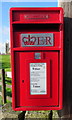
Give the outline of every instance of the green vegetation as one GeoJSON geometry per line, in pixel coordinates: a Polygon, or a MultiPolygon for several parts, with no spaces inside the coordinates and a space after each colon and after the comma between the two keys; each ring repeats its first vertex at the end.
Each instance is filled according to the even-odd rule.
{"type": "Polygon", "coordinates": [[[7,68],[10,68],[10,55],[0,55],[0,69],[5,68],[3,69],[7,68]]]}
{"type": "Polygon", "coordinates": [[[7,100],[6,101],[7,103],[11,103],[11,101],[7,100]]]}
{"type": "MultiPolygon", "coordinates": [[[[7,72],[11,71],[10,62],[10,55],[0,55],[0,69],[2,69],[2,68],[6,70],[4,71],[7,72]]],[[[12,97],[12,92],[11,88],[6,88],[6,96],[12,97]]],[[[8,78],[6,75],[5,78],[5,83],[9,85],[11,85],[12,84],[11,79],[12,78],[8,78]]],[[[2,104],[2,97],[0,95],[0,104],[2,104]]],[[[1,81],[1,70],[0,71],[0,83],[1,81]]],[[[2,87],[0,84],[0,92],[2,87]]],[[[8,99],[7,102],[10,102],[8,99]]]]}
{"type": "Polygon", "coordinates": [[[5,72],[7,72],[11,71],[11,68],[5,68],[5,72]]]}
{"type": "Polygon", "coordinates": [[[8,96],[12,97],[11,88],[6,88],[6,96],[8,96]]]}
{"type": "Polygon", "coordinates": [[[12,83],[12,82],[11,78],[5,77],[5,82],[6,84],[11,85],[12,83]]]}
{"type": "Polygon", "coordinates": [[[0,55],[0,70],[2,67],[2,55],[0,55]]]}
{"type": "Polygon", "coordinates": [[[0,93],[2,90],[2,86],[0,84],[0,93]]]}
{"type": "Polygon", "coordinates": [[[0,82],[1,80],[2,75],[0,73],[0,82]]]}
{"type": "Polygon", "coordinates": [[[2,97],[0,95],[0,105],[2,105],[2,97]]]}

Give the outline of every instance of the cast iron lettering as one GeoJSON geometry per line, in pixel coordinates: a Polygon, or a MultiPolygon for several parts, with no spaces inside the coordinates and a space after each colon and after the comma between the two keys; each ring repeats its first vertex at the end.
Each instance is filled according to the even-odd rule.
{"type": "Polygon", "coordinates": [[[41,33],[39,34],[21,34],[21,43],[22,47],[27,46],[53,46],[53,33],[41,33]]]}

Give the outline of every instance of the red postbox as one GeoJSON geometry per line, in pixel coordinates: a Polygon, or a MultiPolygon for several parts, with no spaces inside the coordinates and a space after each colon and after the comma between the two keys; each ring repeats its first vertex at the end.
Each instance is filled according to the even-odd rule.
{"type": "Polygon", "coordinates": [[[21,110],[21,111],[28,110],[58,110],[62,109],[63,87],[63,9],[59,7],[55,8],[11,8],[10,11],[10,21],[11,41],[11,49],[12,77],[12,97],[13,109],[18,111],[21,110]]]}

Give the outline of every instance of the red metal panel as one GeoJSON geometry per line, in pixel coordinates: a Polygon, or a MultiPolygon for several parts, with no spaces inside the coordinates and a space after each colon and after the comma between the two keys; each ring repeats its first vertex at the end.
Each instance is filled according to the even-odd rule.
{"type": "Polygon", "coordinates": [[[15,24],[15,22],[26,23],[51,23],[56,22],[54,23],[63,22],[62,16],[63,12],[63,9],[61,8],[25,8],[27,9],[23,8],[19,8],[17,9],[15,8],[11,8],[11,9],[13,12],[12,18],[13,17],[12,19],[15,24]]]}
{"type": "MultiPolygon", "coordinates": [[[[62,109],[63,89],[63,9],[58,7],[56,8],[11,8],[10,11],[10,22],[11,40],[11,54],[12,72],[12,99],[13,103],[12,105],[14,110],[38,110],[53,110],[51,109],[57,110],[62,109]],[[47,83],[47,94],[41,95],[31,95],[30,92],[30,63],[46,63],[47,83]],[[23,47],[21,41],[21,34],[31,35],[32,34],[53,34],[53,46],[29,46],[23,47]],[[37,52],[41,54],[41,59],[35,59],[34,55],[35,55],[37,52]]],[[[32,40],[31,38],[29,41],[32,40]]]]}
{"type": "MultiPolygon", "coordinates": [[[[29,53],[31,52],[29,52],[25,53],[27,52],[23,52],[17,53],[19,52],[15,53],[20,55],[15,59],[20,60],[18,64],[17,63],[17,68],[19,64],[20,68],[20,72],[19,70],[20,74],[20,81],[19,83],[17,78],[17,85],[20,85],[20,106],[46,106],[46,105],[50,106],[54,106],[56,105],[57,107],[58,103],[58,52],[51,52],[47,51],[49,52],[45,52],[41,54],[45,54],[45,59],[35,60],[34,57],[34,52],[29,53]],[[47,94],[45,95],[30,95],[30,73],[29,69],[30,71],[29,63],[47,63],[47,94]],[[22,80],[24,80],[23,84],[22,81],[22,80]],[[44,99],[43,100],[43,101],[40,100],[44,99]]],[[[17,88],[18,93],[17,96],[19,96],[19,92],[17,88]]]]}

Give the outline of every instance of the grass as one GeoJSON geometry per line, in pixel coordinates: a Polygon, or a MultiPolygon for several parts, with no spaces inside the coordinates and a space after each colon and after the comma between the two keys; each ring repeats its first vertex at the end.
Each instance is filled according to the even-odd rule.
{"type": "Polygon", "coordinates": [[[2,90],[2,86],[0,84],[0,93],[2,90]]]}
{"type": "MultiPolygon", "coordinates": [[[[0,55],[0,69],[3,69],[1,68],[5,69],[5,72],[7,72],[11,71],[10,59],[10,55],[0,55]]],[[[8,96],[12,97],[12,93],[11,88],[6,88],[6,96],[8,96]]],[[[5,78],[5,83],[9,85],[11,85],[12,84],[11,79],[12,78],[8,78],[6,75],[5,78]]],[[[0,104],[2,104],[2,97],[0,95],[0,104]]],[[[0,75],[0,83],[1,81],[1,73],[0,75]]],[[[1,90],[1,84],[0,86],[0,92],[1,90]]],[[[7,100],[7,102],[11,102],[9,101],[7,100]]]]}
{"type": "Polygon", "coordinates": [[[5,68],[3,69],[7,68],[10,68],[10,55],[0,55],[0,69],[5,68]]]}
{"type": "Polygon", "coordinates": [[[0,105],[2,105],[2,97],[0,95],[0,105]]]}
{"type": "Polygon", "coordinates": [[[2,74],[0,74],[0,82],[1,80],[2,74]]]}
{"type": "Polygon", "coordinates": [[[11,68],[5,68],[5,72],[10,72],[11,70],[11,68]]]}
{"type": "Polygon", "coordinates": [[[5,82],[6,84],[11,85],[12,83],[12,82],[11,78],[5,77],[5,82]]]}
{"type": "Polygon", "coordinates": [[[6,88],[6,96],[8,96],[12,97],[11,88],[6,88]]]}
{"type": "Polygon", "coordinates": [[[0,55],[0,70],[2,67],[2,55],[0,55]]]}
{"type": "Polygon", "coordinates": [[[7,103],[11,103],[11,101],[7,100],[6,101],[7,103]]]}

